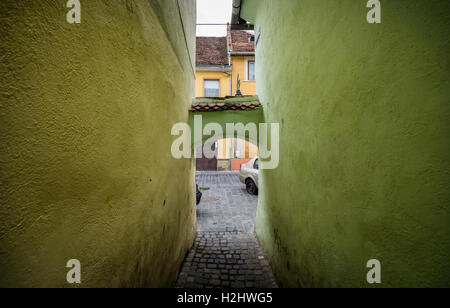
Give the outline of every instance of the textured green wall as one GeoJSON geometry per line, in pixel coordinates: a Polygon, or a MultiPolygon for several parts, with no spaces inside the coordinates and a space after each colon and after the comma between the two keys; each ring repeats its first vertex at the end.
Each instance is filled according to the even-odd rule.
{"type": "MultiPolygon", "coordinates": [[[[251,137],[248,131],[245,132],[245,140],[257,145],[259,142],[259,125],[263,119],[263,110],[262,108],[255,110],[233,110],[209,112],[197,112],[191,111],[190,114],[191,140],[191,147],[193,151],[198,147],[202,146],[206,142],[214,135],[205,135],[203,134],[205,126],[211,123],[220,125],[224,138],[239,138],[236,132],[227,132],[227,124],[237,124],[242,123],[245,127],[249,124],[256,124],[257,132],[256,140],[251,140],[251,137]],[[195,123],[194,118],[196,116],[202,116],[202,129],[200,133],[202,137],[201,140],[196,140],[195,123]]],[[[248,96],[246,97],[239,97],[224,99],[196,98],[192,101],[195,103],[212,103],[235,102],[259,102],[258,96],[248,96]]]]}
{"type": "Polygon", "coordinates": [[[70,258],[80,259],[82,267],[82,287],[153,286],[171,286],[176,279],[180,265],[195,236],[194,168],[192,160],[174,160],[171,155],[171,127],[176,122],[189,122],[188,109],[191,103],[193,74],[189,59],[194,53],[185,46],[194,44],[195,1],[184,1],[177,18],[167,21],[165,13],[176,8],[176,0],[163,1],[158,12],[145,0],[82,1],[82,24],[73,26],[66,22],[66,0],[44,0],[38,1],[1,0],[0,4],[1,36],[0,93],[0,287],[67,287],[65,265],[70,258]],[[186,43],[177,45],[178,37],[185,27],[186,43]]]}
{"type": "Polygon", "coordinates": [[[278,169],[262,171],[259,209],[257,217],[257,233],[270,257],[277,276],[283,286],[326,287],[366,287],[366,262],[374,257],[382,262],[382,287],[435,286],[450,286],[450,157],[449,153],[450,119],[450,5],[448,1],[414,0],[382,1],[382,25],[371,25],[366,22],[366,1],[344,0],[294,0],[290,1],[244,0],[242,16],[256,22],[256,30],[261,29],[261,37],[257,50],[257,65],[258,95],[264,107],[265,121],[281,123],[280,164],[278,169]]]}

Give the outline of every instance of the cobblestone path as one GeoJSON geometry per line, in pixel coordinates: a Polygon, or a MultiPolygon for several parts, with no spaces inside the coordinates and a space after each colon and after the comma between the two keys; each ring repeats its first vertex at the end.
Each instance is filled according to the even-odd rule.
{"type": "Polygon", "coordinates": [[[224,288],[270,288],[277,287],[271,268],[264,253],[254,236],[253,231],[257,205],[257,196],[251,196],[246,192],[244,184],[240,183],[238,172],[197,172],[197,182],[203,193],[202,202],[197,206],[198,232],[195,243],[184,263],[176,285],[180,288],[207,288],[211,287],[224,288]]]}

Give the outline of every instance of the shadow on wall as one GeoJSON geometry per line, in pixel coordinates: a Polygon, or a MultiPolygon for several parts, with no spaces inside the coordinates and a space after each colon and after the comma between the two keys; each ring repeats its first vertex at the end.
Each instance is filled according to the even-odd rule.
{"type": "Polygon", "coordinates": [[[188,122],[188,108],[192,95],[193,73],[187,74],[193,50],[187,50],[185,41],[179,42],[178,37],[186,37],[189,47],[195,44],[195,1],[182,1],[179,14],[177,0],[157,1],[160,7],[156,15],[149,3],[157,3],[142,0],[113,2],[89,1],[83,3],[81,25],[66,23],[64,7],[45,1],[24,4],[13,0],[2,0],[0,6],[0,19],[5,23],[0,32],[3,37],[0,92],[7,94],[9,103],[2,107],[0,142],[8,147],[0,147],[0,175],[1,231],[0,287],[71,287],[66,280],[67,260],[76,259],[81,262],[82,287],[171,287],[175,282],[180,266],[195,237],[194,167],[192,160],[176,160],[170,157],[170,129],[175,122],[188,122]],[[176,179],[167,175],[177,174],[176,179]]]}

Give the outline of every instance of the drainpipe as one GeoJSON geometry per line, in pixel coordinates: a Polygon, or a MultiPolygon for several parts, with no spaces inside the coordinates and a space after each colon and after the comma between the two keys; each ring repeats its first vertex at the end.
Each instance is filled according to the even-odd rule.
{"type": "Polygon", "coordinates": [[[233,88],[232,90],[233,79],[231,57],[232,45],[231,26],[228,22],[227,24],[227,48],[228,62],[228,66],[231,67],[231,74],[227,73],[226,74],[230,76],[230,96],[233,96],[233,88]]]}
{"type": "Polygon", "coordinates": [[[230,76],[230,96],[232,96],[232,80],[233,76],[232,73],[229,73],[225,71],[225,66],[222,66],[222,72],[227,75],[230,76]]]}
{"type": "Polygon", "coordinates": [[[231,74],[230,83],[230,96],[233,96],[233,87],[232,89],[233,81],[233,75],[231,72],[230,76],[231,74]]]}
{"type": "MultiPolygon", "coordinates": [[[[231,74],[229,74],[230,76],[230,96],[233,96],[233,87],[232,89],[233,81],[233,76],[232,72],[233,72],[232,68],[231,57],[231,52],[229,48],[228,53],[228,57],[229,65],[231,68],[231,74]]],[[[230,36],[231,38],[231,35],[230,36]]]]}

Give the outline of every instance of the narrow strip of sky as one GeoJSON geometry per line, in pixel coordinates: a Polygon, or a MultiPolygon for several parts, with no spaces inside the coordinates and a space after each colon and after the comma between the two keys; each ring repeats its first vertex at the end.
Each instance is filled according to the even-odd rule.
{"type": "MultiPolygon", "coordinates": [[[[197,0],[197,24],[225,24],[231,21],[232,9],[232,0],[197,0]]],[[[226,36],[226,26],[197,26],[197,36],[205,36],[222,37],[226,36]]]]}

